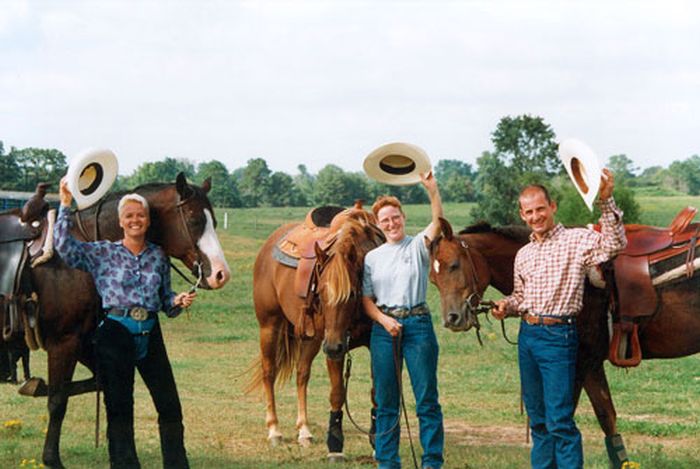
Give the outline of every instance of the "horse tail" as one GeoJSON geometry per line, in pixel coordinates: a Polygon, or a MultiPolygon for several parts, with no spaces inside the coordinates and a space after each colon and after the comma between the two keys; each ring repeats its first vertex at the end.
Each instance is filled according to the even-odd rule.
{"type": "MultiPolygon", "coordinates": [[[[286,322],[286,327],[275,328],[273,340],[275,345],[274,367],[277,372],[275,378],[275,384],[283,384],[290,380],[300,356],[301,344],[290,329],[290,324],[286,322]]],[[[250,380],[243,391],[247,394],[250,394],[260,389],[263,383],[262,355],[259,355],[250,363],[249,370],[252,374],[250,380]]]]}

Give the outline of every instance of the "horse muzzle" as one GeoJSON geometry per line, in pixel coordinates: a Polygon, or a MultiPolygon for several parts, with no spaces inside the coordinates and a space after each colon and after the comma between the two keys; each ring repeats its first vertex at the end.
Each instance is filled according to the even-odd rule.
{"type": "Polygon", "coordinates": [[[348,349],[346,342],[332,342],[324,341],[322,347],[323,351],[329,359],[334,361],[338,361],[342,360],[348,349]]]}
{"type": "Polygon", "coordinates": [[[450,311],[443,317],[443,326],[454,332],[461,332],[470,330],[473,327],[478,327],[478,323],[474,314],[469,311],[468,305],[465,305],[462,309],[450,311]]]}

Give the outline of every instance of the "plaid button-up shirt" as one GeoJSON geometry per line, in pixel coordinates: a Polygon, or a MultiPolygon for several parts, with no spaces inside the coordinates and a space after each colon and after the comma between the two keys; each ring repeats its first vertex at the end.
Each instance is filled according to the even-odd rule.
{"type": "Polygon", "coordinates": [[[539,240],[532,234],[530,238],[531,242],[520,249],[516,255],[514,269],[514,292],[506,298],[508,308],[522,314],[526,312],[537,315],[556,316],[568,316],[578,314],[582,308],[585,275],[587,268],[607,261],[625,248],[627,243],[621,213],[611,197],[599,203],[602,212],[600,220],[601,232],[583,228],[565,228],[559,223],[539,240]]]}

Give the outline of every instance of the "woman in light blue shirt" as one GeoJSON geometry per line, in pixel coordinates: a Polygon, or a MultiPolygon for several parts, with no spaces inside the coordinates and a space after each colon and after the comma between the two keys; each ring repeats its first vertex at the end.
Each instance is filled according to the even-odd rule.
{"type": "Polygon", "coordinates": [[[395,358],[402,364],[405,359],[416,401],[416,408],[420,426],[420,440],[423,448],[422,467],[436,469],[442,467],[444,439],[443,418],[438,398],[437,379],[438,346],[426,300],[426,295],[429,267],[429,254],[427,244],[441,232],[438,218],[442,216],[442,207],[437,182],[431,173],[420,178],[430,197],[432,222],[415,237],[405,235],[405,218],[399,199],[389,196],[379,197],[372,208],[380,227],[387,239],[386,243],[369,252],[365,258],[363,281],[363,304],[366,313],[374,322],[371,335],[370,345],[377,411],[375,456],[379,469],[400,469],[399,445],[400,427],[400,391],[395,358]]]}

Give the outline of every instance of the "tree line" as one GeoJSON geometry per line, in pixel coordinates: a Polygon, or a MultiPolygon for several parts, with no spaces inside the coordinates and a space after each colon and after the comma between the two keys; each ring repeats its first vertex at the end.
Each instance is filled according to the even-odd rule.
{"type": "MultiPolygon", "coordinates": [[[[578,224],[594,221],[598,214],[589,214],[570,182],[557,155],[556,135],[542,117],[527,115],[502,117],[491,136],[492,149],[483,152],[476,160],[476,167],[457,159],[439,159],[434,168],[444,202],[476,202],[472,215],[473,220],[484,219],[496,224],[520,223],[516,202],[519,189],[527,183],[545,183],[559,202],[558,218],[565,223],[578,224]]],[[[210,199],[215,206],[228,207],[350,205],[359,198],[371,203],[380,194],[396,195],[405,203],[427,203],[427,196],[421,186],[390,186],[368,179],[363,172],[350,172],[330,163],[312,175],[304,164],[299,164],[295,175],[271,170],[263,157],[249,159],[245,166],[229,171],[223,162],[216,160],[196,164],[186,159],[166,157],[159,161],[143,163],[129,175],[118,177],[112,190],[126,190],[153,181],[174,181],[178,172],[184,172],[190,180],[200,183],[207,178],[213,179],[210,199]]],[[[634,193],[657,195],[700,194],[700,156],[694,154],[685,160],[672,162],[668,168],[654,166],[641,171],[626,154],[609,156],[606,164],[616,175],[616,199],[625,212],[625,222],[637,222],[639,209],[634,199],[634,193]]],[[[51,182],[55,191],[67,168],[67,158],[60,150],[35,148],[10,148],[8,152],[0,140],[0,190],[32,191],[38,182],[51,182]]]]}

